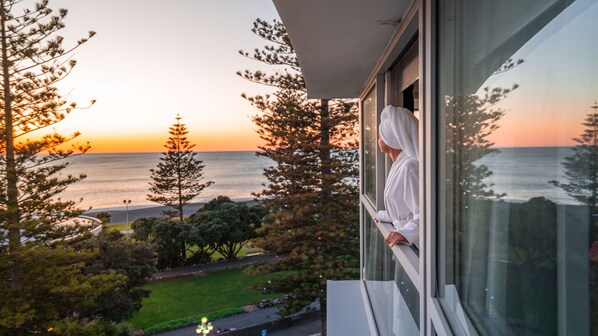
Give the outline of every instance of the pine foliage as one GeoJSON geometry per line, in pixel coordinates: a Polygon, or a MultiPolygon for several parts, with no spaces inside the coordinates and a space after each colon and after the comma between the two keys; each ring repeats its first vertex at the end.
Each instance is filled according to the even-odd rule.
{"type": "Polygon", "coordinates": [[[494,143],[488,140],[489,136],[499,128],[499,121],[505,114],[504,110],[496,106],[507,97],[509,93],[518,88],[517,83],[510,88],[484,88],[482,94],[469,94],[458,96],[450,96],[445,99],[446,114],[448,119],[446,150],[447,167],[453,167],[453,180],[452,185],[459,186],[459,193],[469,197],[478,197],[501,198],[505,194],[496,194],[491,188],[493,184],[487,184],[484,180],[493,174],[486,165],[474,163],[485,156],[498,153],[498,149],[494,148],[494,143]]]}
{"type": "Polygon", "coordinates": [[[92,238],[82,233],[90,228],[79,225],[61,225],[60,223],[81,213],[76,201],[61,200],[59,196],[69,185],[85,178],[83,174],[75,176],[60,174],[70,164],[66,159],[89,150],[89,144],[66,144],[78,136],[79,132],[66,136],[52,132],[34,140],[27,139],[33,132],[37,134],[66,118],[71,111],[78,108],[77,104],[61,94],[55,85],[71,72],[76,63],[70,54],[96,34],[92,31],[69,47],[63,47],[63,38],[57,34],[64,26],[67,9],[51,10],[46,0],[31,5],[19,0],[0,0],[0,112],[0,335],[62,334],[67,335],[99,334],[94,331],[118,328],[111,321],[100,321],[96,314],[99,299],[111,293],[118,293],[127,280],[127,276],[107,267],[97,268],[92,272],[89,267],[99,255],[95,248],[77,249],[74,245],[78,241],[92,238]]]}
{"type": "Polygon", "coordinates": [[[55,14],[48,6],[48,1],[37,2],[33,9],[23,8],[16,14],[20,1],[3,0],[0,6],[0,43],[3,51],[0,57],[2,82],[1,83],[0,100],[2,141],[0,141],[0,181],[0,232],[7,232],[10,249],[17,250],[23,241],[54,241],[68,236],[68,231],[76,235],[77,227],[58,227],[55,223],[74,216],[79,212],[74,201],[63,201],[55,197],[70,185],[86,176],[61,176],[60,172],[70,163],[63,161],[77,151],[83,153],[89,149],[89,144],[76,144],[67,150],[63,145],[78,136],[78,131],[69,136],[51,133],[37,140],[24,139],[28,134],[51,126],[63,120],[78,105],[61,95],[55,85],[69,74],[77,62],[69,55],[96,34],[92,31],[69,48],[63,47],[63,38],[55,34],[65,26],[63,21],[68,11],[62,8],[55,14]]]}
{"type": "Polygon", "coordinates": [[[565,169],[565,176],[568,181],[566,184],[559,184],[568,194],[585,204],[588,204],[592,210],[596,211],[598,208],[598,196],[597,198],[598,187],[598,105],[592,113],[587,114],[582,124],[586,127],[583,132],[579,137],[573,139],[578,145],[572,148],[573,154],[565,158],[563,165],[565,169]]]}
{"type": "Polygon", "coordinates": [[[561,188],[572,197],[589,207],[590,219],[591,226],[590,233],[590,244],[598,239],[598,150],[598,103],[594,103],[593,107],[593,112],[587,114],[582,124],[585,128],[582,134],[579,137],[572,139],[578,144],[572,148],[573,154],[565,158],[565,162],[561,162],[565,169],[565,177],[568,183],[561,183],[557,181],[549,181],[553,184],[561,188]]]}
{"type": "Polygon", "coordinates": [[[293,270],[267,284],[271,289],[292,294],[285,306],[287,312],[297,311],[319,298],[323,311],[325,307],[326,280],[347,279],[356,277],[359,263],[358,228],[358,168],[356,152],[357,120],[357,107],[354,101],[336,100],[308,100],[304,79],[293,47],[282,23],[276,20],[271,23],[257,18],[251,31],[269,43],[261,49],[255,49],[252,54],[240,50],[243,56],[251,58],[275,69],[273,73],[246,70],[237,74],[245,79],[274,88],[272,95],[243,96],[261,112],[252,119],[258,127],[258,133],[265,143],[257,154],[275,161],[275,165],[263,170],[268,182],[263,190],[255,195],[262,198],[263,204],[269,211],[255,244],[282,257],[276,262],[257,268],[256,272],[267,272],[293,270]]]}
{"type": "Polygon", "coordinates": [[[185,136],[189,133],[185,125],[179,122],[181,118],[177,114],[176,121],[169,129],[170,136],[164,146],[168,150],[162,153],[162,155],[156,169],[151,169],[150,194],[146,195],[148,200],[167,206],[175,208],[175,211],[166,211],[165,214],[172,216],[178,216],[181,222],[184,220],[183,211],[184,206],[188,204],[203,191],[203,189],[213,184],[213,181],[201,182],[203,179],[203,170],[204,166],[202,161],[196,158],[196,154],[192,150],[195,145],[191,144],[185,136]]]}

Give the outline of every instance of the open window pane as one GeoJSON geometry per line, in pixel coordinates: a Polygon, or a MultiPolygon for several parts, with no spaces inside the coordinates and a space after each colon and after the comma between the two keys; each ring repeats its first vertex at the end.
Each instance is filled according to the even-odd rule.
{"type": "Polygon", "coordinates": [[[392,336],[417,335],[419,326],[419,293],[405,271],[395,257],[391,249],[384,243],[382,235],[371,217],[366,211],[365,226],[365,275],[364,279],[373,314],[375,318],[378,331],[381,336],[392,335],[392,336]]]}
{"type": "Polygon", "coordinates": [[[376,94],[375,86],[362,102],[363,122],[363,174],[364,180],[363,187],[363,191],[375,205],[376,195],[376,162],[377,140],[376,94]]]}

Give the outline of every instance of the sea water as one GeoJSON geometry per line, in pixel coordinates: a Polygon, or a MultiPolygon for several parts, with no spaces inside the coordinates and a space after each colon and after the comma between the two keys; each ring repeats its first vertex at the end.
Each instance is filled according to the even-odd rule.
{"type": "Polygon", "coordinates": [[[473,164],[485,164],[493,174],[483,181],[488,185],[492,184],[491,189],[498,193],[505,193],[504,200],[509,201],[526,201],[533,197],[544,197],[556,203],[563,204],[579,204],[576,200],[568,195],[560,188],[549,182],[554,180],[563,183],[569,183],[564,176],[565,170],[563,163],[566,157],[573,155],[572,147],[513,147],[511,148],[498,148],[497,153],[487,155],[473,164]]]}
{"type": "MultiPolygon", "coordinates": [[[[130,208],[141,208],[160,205],[147,200],[151,178],[150,169],[154,169],[160,160],[161,153],[89,153],[69,159],[73,163],[60,173],[64,175],[69,174],[87,174],[85,179],[68,187],[60,196],[63,200],[82,200],[80,204],[82,208],[104,209],[111,210],[123,208],[123,200],[131,200],[130,208]]],[[[253,198],[252,193],[261,191],[266,180],[263,174],[263,169],[272,165],[273,161],[262,157],[257,157],[253,151],[241,152],[198,152],[195,157],[203,161],[204,182],[213,180],[214,184],[204,189],[194,202],[204,202],[221,195],[238,200],[244,200],[253,198]]]]}
{"type": "MultiPolygon", "coordinates": [[[[158,205],[147,200],[150,177],[150,169],[155,168],[161,155],[160,153],[118,153],[98,154],[93,153],[82,155],[71,159],[72,163],[62,174],[86,174],[87,178],[70,186],[60,197],[66,200],[82,200],[81,208],[116,209],[123,207],[123,200],[131,200],[131,208],[140,208],[158,205]]],[[[563,162],[565,157],[572,154],[571,147],[530,147],[528,148],[499,148],[499,152],[484,157],[473,164],[485,164],[494,173],[484,181],[493,185],[492,189],[498,193],[506,193],[505,200],[516,201],[525,201],[532,197],[543,196],[557,203],[576,204],[575,200],[569,196],[561,189],[548,182],[554,179],[565,184],[563,162]]],[[[274,164],[270,159],[258,157],[250,150],[240,152],[199,152],[196,157],[204,163],[204,181],[215,181],[213,185],[205,189],[194,201],[199,202],[206,201],[221,195],[240,200],[253,198],[252,193],[261,191],[266,180],[263,174],[263,169],[274,164]]]]}

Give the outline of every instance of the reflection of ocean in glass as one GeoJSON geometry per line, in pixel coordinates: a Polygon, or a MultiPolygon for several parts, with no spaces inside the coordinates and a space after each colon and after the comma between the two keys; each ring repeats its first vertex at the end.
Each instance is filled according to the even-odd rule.
{"type": "MultiPolygon", "coordinates": [[[[132,208],[158,205],[146,200],[150,178],[149,169],[154,168],[159,161],[161,153],[117,153],[97,154],[93,153],[80,156],[72,159],[73,164],[63,171],[62,175],[83,173],[87,175],[86,179],[70,186],[65,192],[60,195],[63,200],[76,200],[83,198],[82,207],[86,208],[91,206],[95,209],[122,207],[122,200],[127,199],[132,200],[132,208]]],[[[258,192],[262,190],[261,184],[266,182],[263,172],[264,168],[272,165],[272,160],[255,156],[255,151],[248,152],[204,152],[198,153],[197,157],[202,160],[204,165],[205,181],[212,180],[215,184],[205,189],[195,201],[205,201],[220,195],[227,196],[234,199],[244,199],[251,198],[251,192],[258,192]]]]}
{"type": "Polygon", "coordinates": [[[566,157],[572,155],[571,147],[521,147],[519,148],[499,148],[500,153],[489,155],[475,162],[475,164],[485,164],[494,174],[483,181],[488,184],[493,183],[492,189],[498,194],[506,192],[505,200],[526,201],[533,197],[541,196],[560,204],[578,204],[576,200],[569,196],[561,189],[549,183],[553,179],[564,183],[564,171],[562,163],[566,157]]]}

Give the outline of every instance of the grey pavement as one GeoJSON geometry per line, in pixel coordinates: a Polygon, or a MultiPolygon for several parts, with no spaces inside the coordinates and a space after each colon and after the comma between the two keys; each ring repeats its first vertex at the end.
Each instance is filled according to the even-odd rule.
{"type": "MultiPolygon", "coordinates": [[[[128,209],[128,219],[130,223],[137,219],[147,217],[165,217],[162,213],[163,210],[172,209],[171,207],[159,206],[151,207],[137,209],[128,209]]],[[[126,222],[127,216],[127,210],[109,210],[105,211],[99,210],[92,210],[84,214],[86,215],[93,216],[99,212],[107,212],[112,216],[108,224],[113,223],[121,223],[126,222]]],[[[193,203],[184,207],[184,215],[190,215],[196,211],[204,206],[204,203],[193,203]]]]}
{"type": "MultiPolygon", "coordinates": [[[[138,208],[130,208],[128,211],[128,220],[131,222],[139,218],[150,217],[165,217],[162,213],[163,210],[173,210],[173,207],[159,206],[152,206],[154,207],[138,208]]],[[[111,220],[107,223],[121,223],[126,222],[127,216],[127,210],[109,210],[93,209],[84,213],[86,215],[93,216],[100,212],[107,212],[111,214],[111,220]]],[[[205,205],[205,203],[190,203],[184,207],[184,215],[187,216],[192,214],[205,205]]],[[[243,201],[250,206],[258,204],[259,203],[253,200],[243,201]]]]}
{"type": "MultiPolygon", "coordinates": [[[[276,320],[280,318],[276,313],[279,309],[275,307],[271,307],[247,313],[232,316],[218,320],[210,321],[217,328],[236,328],[238,329],[257,324],[276,320]]],[[[187,336],[196,335],[196,325],[191,326],[156,334],[154,335],[169,336],[187,336]]]]}
{"type": "MultiPolygon", "coordinates": [[[[321,329],[321,320],[316,320],[312,321],[282,329],[271,332],[267,332],[266,336],[313,336],[320,335],[321,329]]],[[[255,336],[261,336],[260,334],[255,336]]]]}
{"type": "Polygon", "coordinates": [[[155,280],[182,277],[196,274],[202,272],[209,272],[219,270],[244,266],[259,263],[263,263],[273,261],[277,258],[275,255],[259,255],[257,256],[250,256],[231,261],[213,262],[215,263],[197,265],[159,272],[154,273],[153,278],[155,280]]]}
{"type": "MultiPolygon", "coordinates": [[[[271,307],[243,314],[236,315],[218,320],[210,321],[216,328],[232,328],[241,329],[263,323],[271,322],[281,318],[276,313],[279,308],[271,307]]],[[[300,324],[277,330],[271,332],[266,329],[266,336],[315,336],[320,335],[321,329],[321,320],[314,320],[300,324]]],[[[160,336],[187,336],[196,335],[196,325],[186,327],[161,333],[153,334],[160,336]]],[[[259,331],[255,336],[260,336],[262,335],[259,331]]],[[[245,334],[243,335],[254,336],[253,334],[245,334]]]]}
{"type": "MultiPolygon", "coordinates": [[[[132,222],[138,218],[151,217],[164,217],[161,211],[168,210],[173,210],[173,208],[159,205],[158,206],[139,208],[129,208],[128,214],[129,222],[132,222]]],[[[110,214],[110,222],[107,224],[116,223],[123,223],[127,221],[127,212],[125,209],[115,210],[109,210],[94,209],[85,212],[85,215],[92,216],[100,212],[106,212],[110,214]]],[[[183,208],[183,212],[185,216],[188,216],[200,209],[206,204],[204,203],[190,203],[183,208]]],[[[243,201],[248,205],[251,206],[258,204],[258,202],[254,200],[243,201]]]]}

